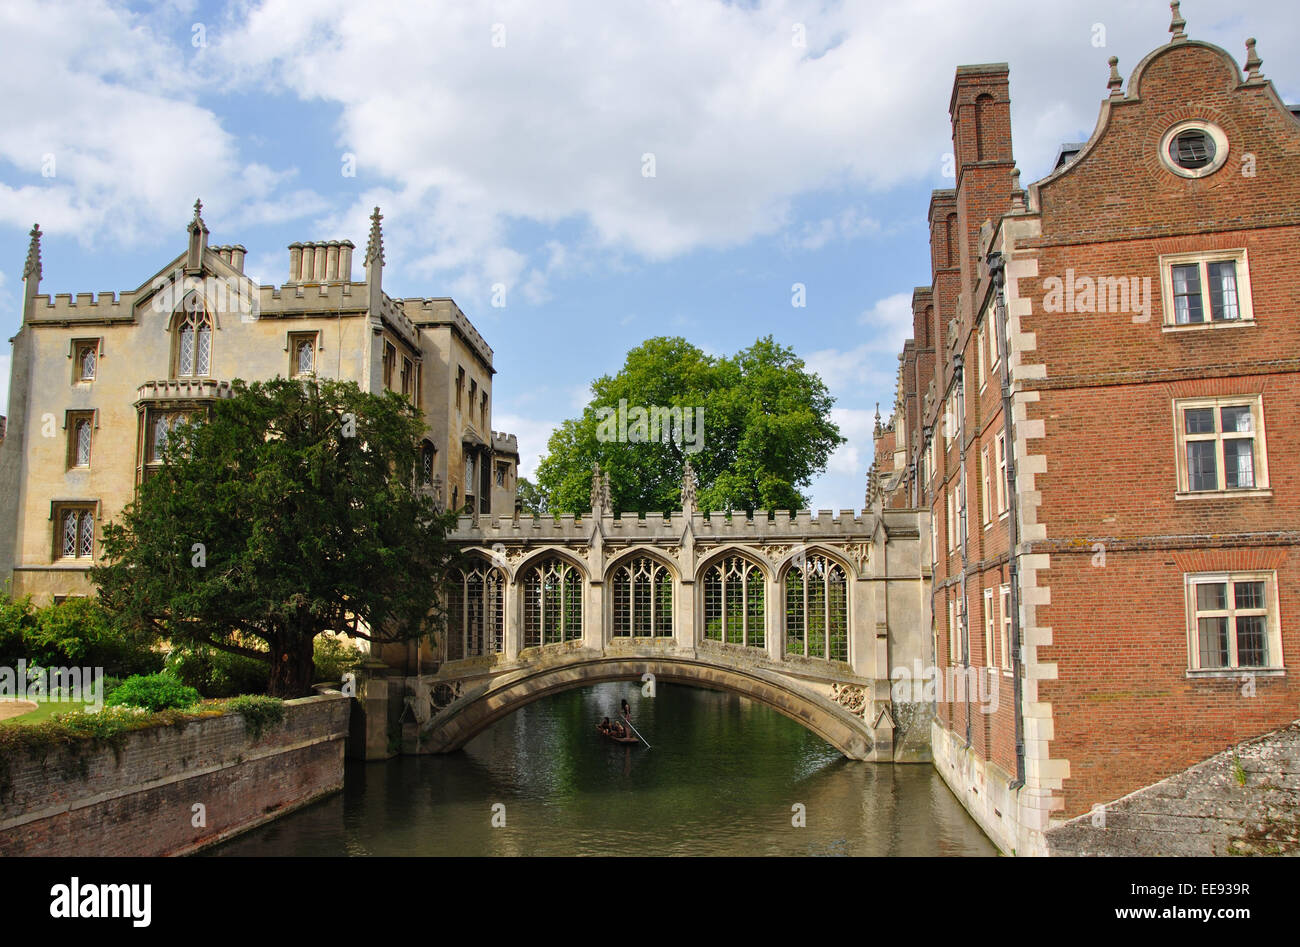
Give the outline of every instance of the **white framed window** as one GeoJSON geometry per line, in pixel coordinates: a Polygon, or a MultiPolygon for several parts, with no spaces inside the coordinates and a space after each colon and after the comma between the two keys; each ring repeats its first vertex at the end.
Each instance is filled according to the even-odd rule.
{"type": "Polygon", "coordinates": [[[316,356],[318,345],[318,335],[314,332],[309,333],[292,333],[289,337],[289,349],[291,362],[290,369],[290,377],[310,376],[316,373],[316,356]]]}
{"type": "Polygon", "coordinates": [[[93,505],[75,505],[70,504],[56,506],[54,512],[54,559],[93,559],[95,538],[93,505]]]}
{"type": "Polygon", "coordinates": [[[1174,416],[1178,449],[1177,462],[1178,492],[1183,495],[1237,493],[1267,490],[1269,482],[1261,395],[1174,400],[1174,416]]]}
{"type": "Polygon", "coordinates": [[[100,339],[82,339],[73,341],[72,352],[74,360],[74,382],[92,382],[96,379],[100,352],[100,339]]]}
{"type": "Polygon", "coordinates": [[[950,490],[946,490],[947,502],[946,516],[947,538],[947,550],[950,554],[955,547],[956,521],[956,488],[950,490]]]}
{"type": "Polygon", "coordinates": [[[995,312],[990,309],[987,320],[989,349],[989,370],[990,374],[996,370],[1000,364],[999,348],[995,312]]]}
{"type": "Polygon", "coordinates": [[[1187,598],[1189,659],[1189,671],[1213,671],[1254,668],[1259,669],[1281,669],[1283,665],[1277,597],[1276,572],[1243,572],[1239,573],[1189,574],[1185,575],[1187,598]]]}
{"type": "Polygon", "coordinates": [[[948,628],[949,658],[949,665],[955,665],[958,663],[957,658],[957,632],[956,599],[951,597],[949,601],[948,628]]]}
{"type": "Polygon", "coordinates": [[[936,511],[932,511],[930,519],[930,536],[931,540],[930,549],[931,554],[930,559],[932,566],[932,571],[937,565],[938,560],[937,529],[937,520],[936,511]]]}
{"type": "Polygon", "coordinates": [[[95,414],[94,411],[67,412],[65,425],[68,432],[67,467],[71,469],[90,466],[95,414]]]}
{"type": "Polygon", "coordinates": [[[985,666],[992,668],[997,666],[995,643],[995,621],[996,617],[994,607],[994,588],[985,588],[983,596],[984,602],[984,618],[985,622],[984,643],[985,666]]]}
{"type": "Polygon", "coordinates": [[[1225,133],[1219,127],[1204,121],[1192,119],[1180,122],[1168,129],[1162,137],[1159,147],[1159,159],[1166,169],[1181,177],[1192,179],[1208,176],[1221,168],[1228,158],[1229,146],[1225,133]]]}
{"type": "Polygon", "coordinates": [[[968,666],[970,653],[969,642],[969,631],[964,597],[959,588],[956,601],[957,607],[958,650],[958,663],[968,666]]]}
{"type": "Polygon", "coordinates": [[[1002,642],[1001,649],[1002,667],[1009,672],[1012,666],[1011,661],[1011,627],[1012,623],[1010,585],[1001,585],[999,591],[1001,610],[1002,642]]]}
{"type": "Polygon", "coordinates": [[[999,517],[1007,512],[1007,461],[1005,431],[997,435],[996,440],[997,482],[996,486],[997,510],[999,517]]]}
{"type": "Polygon", "coordinates": [[[991,496],[991,474],[989,449],[986,445],[981,452],[982,492],[982,521],[987,525],[992,523],[991,496]]]}
{"type": "Polygon", "coordinates": [[[985,329],[981,326],[977,334],[977,378],[979,389],[982,393],[986,385],[985,350],[985,329]]]}
{"type": "Polygon", "coordinates": [[[935,472],[935,458],[934,439],[932,436],[926,441],[925,456],[925,474],[927,483],[933,479],[935,472]]]}
{"type": "Polygon", "coordinates": [[[1250,286],[1247,250],[1241,249],[1161,255],[1159,259],[1161,273],[1164,320],[1165,328],[1179,330],[1253,323],[1253,302],[1250,286]]]}

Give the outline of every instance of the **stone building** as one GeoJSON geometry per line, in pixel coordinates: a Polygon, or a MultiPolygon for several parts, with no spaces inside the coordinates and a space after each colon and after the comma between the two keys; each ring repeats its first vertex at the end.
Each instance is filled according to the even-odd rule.
{"type": "Polygon", "coordinates": [[[1300,295],[1295,252],[1300,243],[1300,120],[1263,75],[1252,38],[1242,69],[1227,51],[1189,38],[1175,2],[1170,40],[1135,65],[1126,85],[1114,57],[1096,128],[1087,143],[1063,147],[1053,172],[1022,190],[1012,154],[1007,64],[959,67],[950,103],[957,185],[930,198],[931,281],[913,295],[914,333],[902,352],[894,415],[877,438],[873,500],[930,511],[932,651],[937,667],[975,685],[940,695],[932,735],[936,767],[981,825],[1005,852],[1044,853],[1052,828],[1295,719],[1300,701],[1300,480],[1300,295]]]}
{"type": "Polygon", "coordinates": [[[37,295],[41,276],[40,231],[34,226],[25,267],[22,324],[13,341],[7,434],[0,446],[0,586],[11,581],[13,595],[31,594],[38,601],[90,592],[87,571],[96,558],[102,525],[119,514],[152,466],[175,423],[230,395],[230,381],[312,376],[354,381],[366,392],[400,392],[422,409],[427,427],[418,477],[445,504],[477,514],[512,511],[518,460],[516,438],[491,430],[493,352],[454,301],[448,298],[392,298],[383,291],[384,252],[379,210],[375,208],[363,261],[364,281],[352,281],[352,241],[292,243],[287,278],[281,286],[257,286],[244,273],[244,246],[210,246],[197,201],[185,250],[133,290],[118,293],[37,295]]]}

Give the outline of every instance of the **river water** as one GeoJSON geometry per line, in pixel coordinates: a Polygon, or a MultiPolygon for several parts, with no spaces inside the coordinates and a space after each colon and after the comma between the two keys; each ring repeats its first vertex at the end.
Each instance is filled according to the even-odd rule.
{"type": "Polygon", "coordinates": [[[455,755],[401,757],[385,763],[348,763],[344,792],[245,834],[209,851],[214,855],[392,855],[396,856],[563,855],[993,855],[997,852],[929,765],[885,765],[849,761],[805,728],[762,705],[737,695],[662,684],[653,698],[642,697],[639,684],[606,683],[558,694],[533,703],[491,726],[455,755]],[[616,745],[595,733],[596,720],[615,716],[622,698],[632,706],[632,721],[652,747],[616,745]]]}

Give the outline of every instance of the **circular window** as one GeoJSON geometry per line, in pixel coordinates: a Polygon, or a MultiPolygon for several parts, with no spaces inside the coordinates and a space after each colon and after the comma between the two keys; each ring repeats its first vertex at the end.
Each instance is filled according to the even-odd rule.
{"type": "Polygon", "coordinates": [[[1159,156],[1165,167],[1177,175],[1188,178],[1199,178],[1210,174],[1222,167],[1228,156],[1228,144],[1225,134],[1217,127],[1201,121],[1188,121],[1180,123],[1167,131],[1161,140],[1159,156]]]}

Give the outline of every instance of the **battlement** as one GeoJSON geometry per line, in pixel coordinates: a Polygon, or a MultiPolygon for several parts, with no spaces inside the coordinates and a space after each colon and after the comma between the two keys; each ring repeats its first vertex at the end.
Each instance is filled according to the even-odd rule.
{"type": "Polygon", "coordinates": [[[518,454],[518,444],[516,435],[502,432],[492,431],[491,436],[493,449],[498,453],[507,453],[518,454]]]}
{"type": "Polygon", "coordinates": [[[34,296],[33,323],[95,320],[130,319],[136,294],[132,292],[103,291],[99,293],[79,293],[75,295],[67,293],[34,296]]]}
{"type": "Polygon", "coordinates": [[[492,365],[493,351],[456,303],[450,297],[416,298],[402,299],[402,304],[407,314],[416,325],[451,325],[457,329],[488,366],[492,365]]]}
{"type": "Polygon", "coordinates": [[[567,542],[586,545],[596,519],[607,542],[648,540],[675,545],[682,540],[688,521],[696,541],[772,542],[777,541],[814,542],[818,540],[869,540],[882,520],[887,532],[906,536],[919,533],[914,513],[887,510],[877,516],[869,511],[840,510],[837,517],[832,510],[802,510],[740,515],[691,513],[607,515],[595,518],[590,514],[549,515],[480,517],[477,528],[472,515],[461,515],[449,538],[455,541],[488,545],[498,542],[567,542]]]}

